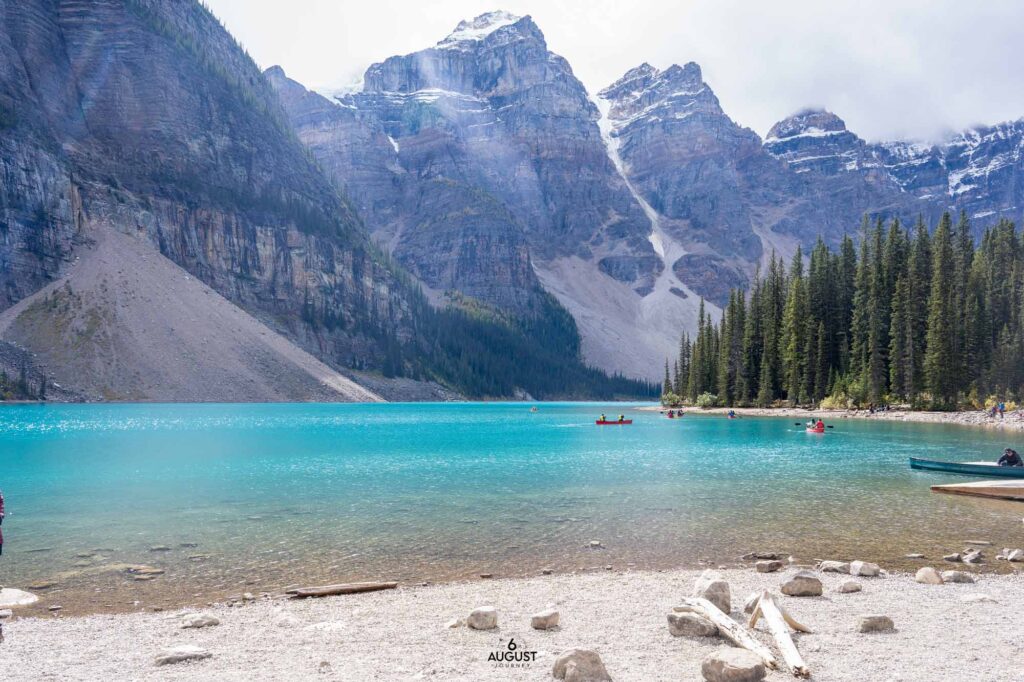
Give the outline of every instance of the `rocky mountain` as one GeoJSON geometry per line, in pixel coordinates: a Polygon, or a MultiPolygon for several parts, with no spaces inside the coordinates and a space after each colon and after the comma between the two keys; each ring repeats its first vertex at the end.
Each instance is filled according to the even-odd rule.
{"type": "Polygon", "coordinates": [[[863,215],[935,220],[942,210],[963,208],[977,218],[1016,214],[1021,138],[1016,124],[972,131],[937,147],[903,142],[874,144],[857,137],[838,116],[823,110],[804,110],[776,124],[765,139],[730,119],[695,63],[658,70],[645,62],[591,98],[564,59],[548,50],[542,32],[530,18],[494,11],[463,22],[435,46],[373,64],[366,72],[360,88],[328,98],[308,90],[275,67],[266,72],[299,136],[362,215],[374,239],[426,286],[436,302],[444,291],[457,291],[518,315],[536,314],[538,295],[546,290],[571,312],[581,332],[584,358],[599,366],[654,379],[663,358],[673,356],[680,329],[693,328],[701,296],[715,316],[733,287],[746,285],[773,252],[787,259],[800,244],[809,246],[820,236],[832,244],[858,227],[863,215]]]}
{"type": "Polygon", "coordinates": [[[362,89],[329,101],[288,79],[278,66],[267,71],[299,135],[362,214],[375,239],[434,293],[454,289],[521,315],[535,308],[538,291],[549,290],[573,315],[582,335],[584,356],[594,364],[637,375],[647,374],[650,360],[674,351],[679,328],[694,321],[698,300],[676,280],[652,236],[651,220],[612,156],[600,129],[601,113],[565,60],[548,50],[543,34],[531,19],[494,11],[463,23],[435,46],[373,65],[366,71],[362,89]]]}
{"type": "MultiPolygon", "coordinates": [[[[442,381],[477,395],[511,395],[517,391],[606,391],[611,384],[579,364],[577,328],[533,279],[528,254],[511,235],[493,246],[480,234],[453,229],[438,211],[431,219],[452,232],[451,243],[471,241],[450,266],[457,270],[476,250],[501,252],[514,280],[545,310],[545,322],[518,322],[478,308],[469,313],[430,307],[416,286],[373,245],[360,218],[296,136],[271,83],[207,9],[192,0],[29,0],[0,3],[0,312],[0,337],[32,353],[55,382],[97,399],[225,400],[372,399],[372,395],[349,380],[355,370],[442,381]]],[[[370,151],[373,145],[357,138],[351,144],[370,151]]]]}

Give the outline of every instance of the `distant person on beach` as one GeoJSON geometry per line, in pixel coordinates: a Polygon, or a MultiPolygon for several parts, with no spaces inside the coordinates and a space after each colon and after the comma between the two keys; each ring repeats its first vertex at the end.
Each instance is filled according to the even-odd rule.
{"type": "Polygon", "coordinates": [[[1010,448],[1005,449],[1003,454],[998,461],[998,466],[1024,466],[1024,462],[1016,451],[1010,448]]]}
{"type": "Polygon", "coordinates": [[[1003,402],[999,402],[998,407],[998,408],[1000,419],[1003,419],[1005,414],[1005,403],[1003,402]]]}

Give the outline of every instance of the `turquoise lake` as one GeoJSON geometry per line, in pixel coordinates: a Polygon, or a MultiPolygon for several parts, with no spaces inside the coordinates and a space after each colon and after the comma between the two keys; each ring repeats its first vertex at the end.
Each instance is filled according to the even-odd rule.
{"type": "Polygon", "coordinates": [[[62,603],[70,611],[121,610],[142,604],[170,605],[242,593],[272,591],[293,583],[388,579],[416,582],[466,578],[485,572],[500,576],[533,574],[540,569],[651,568],[735,563],[747,551],[787,551],[800,558],[864,558],[896,567],[908,551],[936,555],[961,549],[964,539],[981,537],[1001,546],[1021,546],[1021,505],[933,494],[928,485],[956,479],[908,470],[911,454],[954,460],[990,459],[1008,445],[1006,434],[948,426],[841,420],[825,435],[806,434],[789,419],[688,415],[679,421],[618,404],[541,403],[535,414],[523,403],[417,404],[23,405],[0,408],[0,487],[8,501],[0,584],[22,587],[42,583],[43,603],[62,603]],[[140,583],[123,568],[140,563],[166,570],[158,578],[140,583]],[[634,418],[633,426],[596,427],[592,421],[602,412],[634,418]],[[600,540],[605,549],[589,549],[590,540],[600,540]]]}

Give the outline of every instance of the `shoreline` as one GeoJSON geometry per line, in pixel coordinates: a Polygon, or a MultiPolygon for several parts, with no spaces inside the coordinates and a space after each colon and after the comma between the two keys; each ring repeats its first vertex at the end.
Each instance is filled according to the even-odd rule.
{"type": "MultiPolygon", "coordinates": [[[[866,410],[813,409],[798,407],[765,408],[743,407],[734,408],[716,407],[711,408],[683,407],[685,415],[724,415],[731,409],[739,416],[808,419],[812,417],[821,417],[827,422],[839,419],[849,419],[955,425],[1013,431],[1024,431],[1024,411],[1008,412],[1003,419],[989,417],[987,412],[981,410],[952,412],[901,410],[892,409],[882,412],[870,413],[866,410]]],[[[668,410],[660,405],[637,407],[631,409],[644,412],[662,412],[668,410]]]]}
{"type": "MultiPolygon", "coordinates": [[[[615,681],[701,680],[701,658],[726,644],[719,638],[672,637],[667,630],[666,614],[692,591],[699,568],[667,571],[614,571],[449,583],[319,599],[293,600],[266,597],[234,606],[219,604],[207,608],[111,615],[19,618],[5,622],[0,672],[5,680],[64,679],[310,679],[549,680],[557,653],[575,647],[597,650],[615,681]],[[486,660],[491,651],[505,650],[512,637],[523,651],[537,651],[531,666],[505,670],[486,660]],[[212,655],[204,660],[157,667],[154,658],[161,650],[182,645],[198,646],[212,655]],[[487,604],[498,611],[498,629],[483,631],[446,625],[487,604]],[[560,612],[560,627],[547,632],[530,629],[530,616],[550,606],[560,612]],[[183,617],[198,613],[212,615],[221,622],[212,627],[182,629],[183,617]]],[[[1006,628],[1016,617],[1016,606],[1024,597],[1024,575],[977,574],[975,584],[923,585],[906,573],[861,577],[813,571],[824,585],[823,597],[780,597],[782,605],[814,631],[794,638],[816,681],[971,679],[997,681],[1014,680],[1024,662],[1024,654],[1006,628]],[[856,619],[863,613],[891,616],[896,632],[876,634],[856,633],[856,619]],[[861,583],[862,592],[839,594],[838,585],[851,580],[861,583]],[[992,657],[993,645],[1003,653],[992,657]]],[[[743,604],[749,593],[768,588],[774,592],[801,567],[794,564],[776,573],[758,573],[751,567],[718,571],[731,587],[733,619],[744,620],[743,604]]],[[[921,562],[940,570],[969,568],[933,558],[921,562]]],[[[763,623],[756,638],[775,649],[763,623]]],[[[787,670],[769,673],[768,680],[792,679],[787,670]]]]}

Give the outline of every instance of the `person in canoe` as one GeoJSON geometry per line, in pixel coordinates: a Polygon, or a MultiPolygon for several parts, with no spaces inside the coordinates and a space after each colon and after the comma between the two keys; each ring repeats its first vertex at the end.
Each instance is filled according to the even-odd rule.
{"type": "Polygon", "coordinates": [[[667,414],[667,416],[670,420],[671,419],[675,418],[675,414],[674,410],[669,410],[667,414]]]}
{"type": "Polygon", "coordinates": [[[1024,461],[1016,451],[1010,448],[1005,449],[1003,454],[998,461],[998,466],[1013,466],[1017,467],[1024,466],[1024,461]]]}
{"type": "Polygon", "coordinates": [[[618,421],[621,423],[625,421],[625,418],[623,414],[620,414],[619,417],[618,421]]]}
{"type": "Polygon", "coordinates": [[[736,418],[735,410],[730,409],[727,414],[728,419],[732,419],[736,418]]]}

